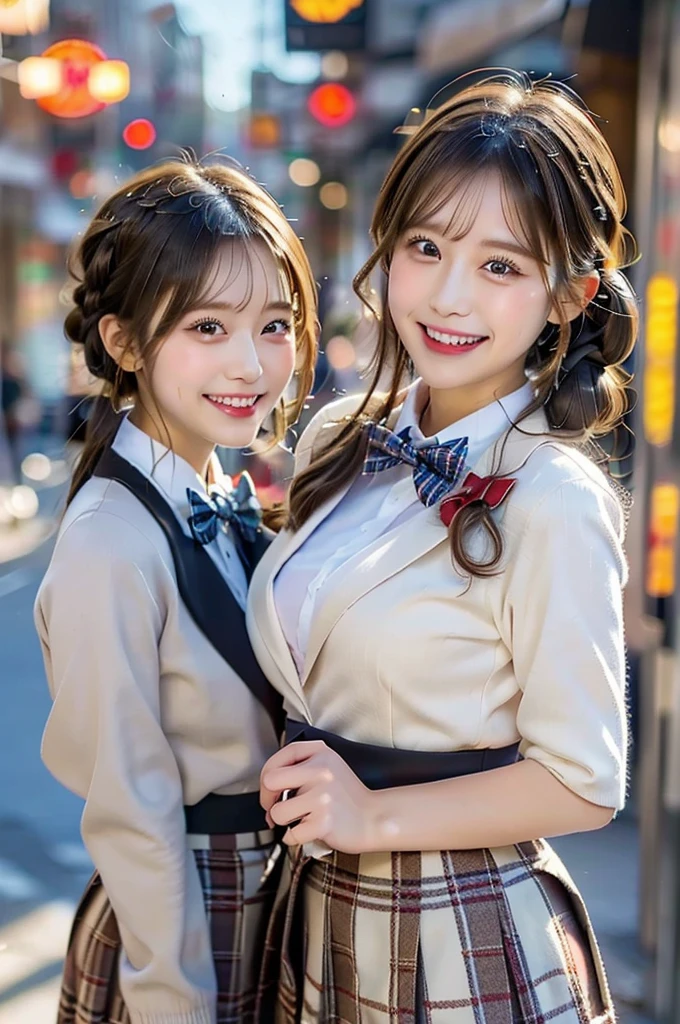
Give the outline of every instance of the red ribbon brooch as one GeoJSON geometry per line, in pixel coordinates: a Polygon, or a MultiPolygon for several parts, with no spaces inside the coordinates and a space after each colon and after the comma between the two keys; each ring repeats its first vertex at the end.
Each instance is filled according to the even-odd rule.
{"type": "Polygon", "coordinates": [[[485,477],[481,478],[469,471],[464,480],[461,489],[455,494],[443,500],[440,507],[440,517],[445,526],[449,527],[454,517],[459,510],[473,502],[478,501],[482,502],[490,509],[495,509],[504,501],[516,483],[514,478],[485,477]]]}

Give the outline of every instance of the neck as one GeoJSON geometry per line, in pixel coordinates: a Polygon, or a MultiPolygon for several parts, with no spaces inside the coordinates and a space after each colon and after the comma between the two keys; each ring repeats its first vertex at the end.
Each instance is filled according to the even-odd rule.
{"type": "Polygon", "coordinates": [[[155,416],[150,416],[145,408],[138,402],[129,415],[130,422],[137,428],[187,462],[198,473],[202,480],[207,481],[211,457],[215,449],[214,445],[199,437],[188,437],[180,431],[173,430],[173,424],[164,419],[159,419],[155,416]]]}
{"type": "Polygon", "coordinates": [[[487,389],[471,387],[444,389],[429,387],[429,397],[420,419],[420,428],[426,437],[434,436],[451,425],[478,411],[510,394],[522,386],[524,380],[502,388],[497,388],[491,395],[487,389]]]}

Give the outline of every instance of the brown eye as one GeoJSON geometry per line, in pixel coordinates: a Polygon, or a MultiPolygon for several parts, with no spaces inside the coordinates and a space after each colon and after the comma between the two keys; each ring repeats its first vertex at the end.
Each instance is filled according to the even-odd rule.
{"type": "Polygon", "coordinates": [[[262,334],[287,334],[291,329],[291,322],[281,319],[269,323],[262,329],[262,334]]]}
{"type": "Polygon", "coordinates": [[[489,261],[484,265],[484,269],[488,269],[492,276],[499,278],[503,278],[521,274],[519,270],[512,262],[495,258],[489,261]]]}
{"type": "Polygon", "coordinates": [[[212,338],[216,336],[220,333],[226,333],[224,327],[219,321],[211,319],[206,319],[193,324],[189,329],[196,332],[200,337],[207,338],[212,338]]]}
{"type": "Polygon", "coordinates": [[[417,237],[409,240],[409,247],[415,248],[417,252],[427,257],[432,258],[439,259],[441,258],[441,254],[437,246],[430,239],[423,237],[417,237]]]}

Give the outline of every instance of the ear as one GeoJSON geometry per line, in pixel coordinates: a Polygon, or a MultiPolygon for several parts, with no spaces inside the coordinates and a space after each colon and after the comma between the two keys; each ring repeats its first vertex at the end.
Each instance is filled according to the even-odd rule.
{"type": "Polygon", "coordinates": [[[592,270],[589,274],[579,279],[576,287],[580,295],[580,299],[569,299],[563,302],[556,303],[552,308],[547,318],[550,323],[557,324],[561,322],[560,309],[565,320],[571,321],[584,311],[596,295],[600,285],[600,278],[597,270],[592,270]]]}
{"type": "Polygon", "coordinates": [[[135,372],[142,368],[142,361],[129,341],[118,319],[112,314],[106,314],[100,320],[98,326],[100,337],[107,352],[124,372],[135,372]]]}

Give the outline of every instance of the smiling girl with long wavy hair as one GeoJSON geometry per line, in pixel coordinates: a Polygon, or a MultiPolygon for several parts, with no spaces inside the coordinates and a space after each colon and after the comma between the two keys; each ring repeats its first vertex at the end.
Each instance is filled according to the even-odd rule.
{"type": "Polygon", "coordinates": [[[507,72],[461,88],[411,135],[386,176],[371,225],[376,250],[356,280],[364,299],[374,270],[383,270],[384,286],[375,377],[365,398],[344,398],[319,412],[300,439],[286,528],[255,571],[247,620],[256,655],[286,704],[288,744],[263,768],[261,793],[270,821],[286,828],[285,842],[295,848],[289,895],[283,891],[269,943],[272,957],[283,955],[276,1013],[280,1022],[363,1024],[511,1024],[516,1021],[612,1021],[614,1013],[598,949],[583,903],[563,865],[542,837],[602,827],[623,805],[626,783],[625,669],[622,612],[624,506],[613,484],[583,449],[585,442],[616,427],[625,408],[625,362],[638,330],[635,298],[621,271],[632,253],[623,225],[625,198],[614,159],[596,124],[566,87],[507,72]],[[376,387],[390,373],[386,393],[376,387]]]}

